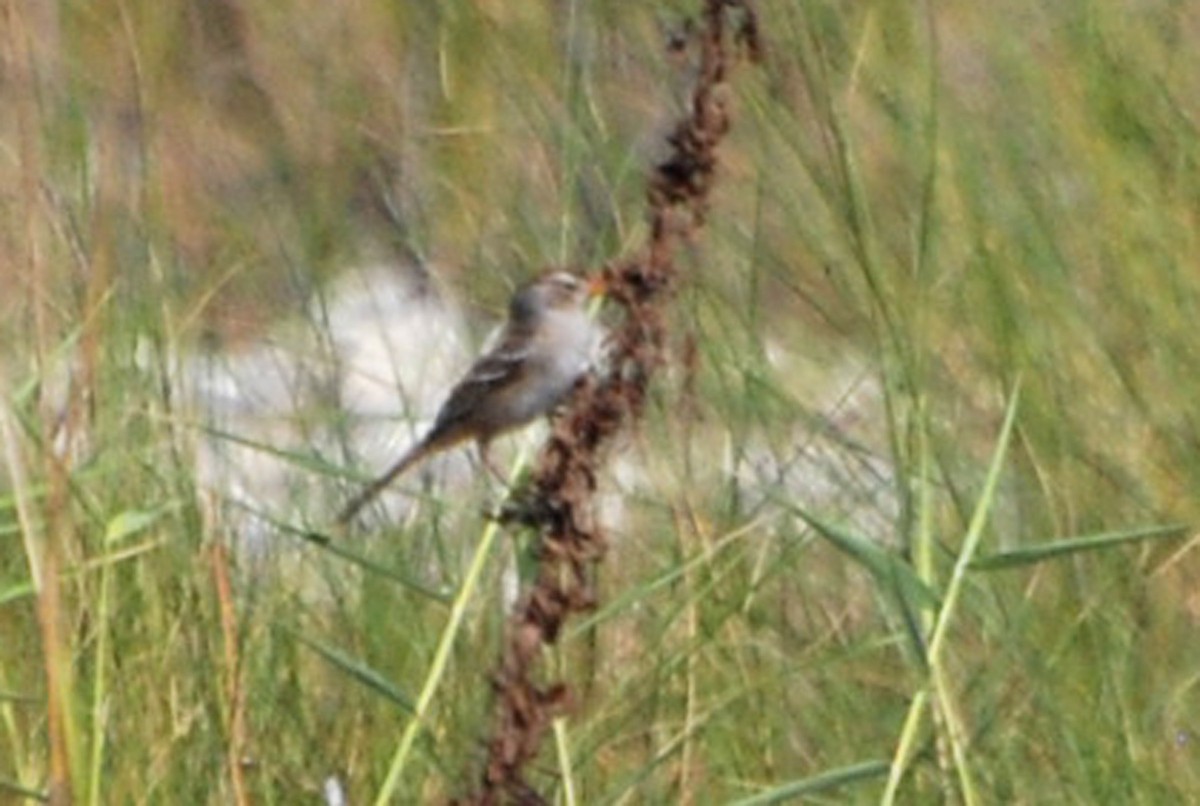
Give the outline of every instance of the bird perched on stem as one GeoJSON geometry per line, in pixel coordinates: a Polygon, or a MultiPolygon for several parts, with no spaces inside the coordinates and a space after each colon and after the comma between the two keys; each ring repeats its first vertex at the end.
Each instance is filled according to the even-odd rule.
{"type": "Polygon", "coordinates": [[[597,329],[586,309],[588,299],[604,291],[600,279],[588,281],[562,270],[542,275],[518,290],[511,299],[507,322],[495,347],[478,359],[464,378],[452,389],[429,431],[380,476],[351,500],[337,516],[337,525],[346,525],[385,488],[413,466],[429,456],[472,438],[477,442],[483,463],[494,473],[501,476],[488,459],[488,445],[494,437],[525,424],[553,409],[586,371],[597,339],[597,329]]]}

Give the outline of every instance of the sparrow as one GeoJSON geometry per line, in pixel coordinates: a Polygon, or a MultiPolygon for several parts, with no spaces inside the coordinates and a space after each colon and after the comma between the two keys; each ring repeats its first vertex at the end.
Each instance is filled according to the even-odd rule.
{"type": "Polygon", "coordinates": [[[562,400],[588,368],[598,337],[597,327],[586,309],[588,299],[604,292],[601,279],[586,280],[565,271],[553,271],[540,276],[516,291],[510,302],[507,321],[495,347],[481,356],[452,390],[441,407],[430,430],[381,475],[353,498],[339,513],[335,522],[341,527],[350,522],[371,501],[402,474],[426,458],[468,440],[475,440],[485,467],[501,476],[489,460],[488,448],[492,438],[522,426],[549,412],[562,400]]]}

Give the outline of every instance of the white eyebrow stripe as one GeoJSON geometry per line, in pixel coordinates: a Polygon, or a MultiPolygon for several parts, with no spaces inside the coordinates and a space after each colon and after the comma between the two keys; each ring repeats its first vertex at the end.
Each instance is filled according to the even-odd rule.
{"type": "Polygon", "coordinates": [[[580,283],[579,279],[575,276],[566,272],[555,272],[548,277],[553,282],[572,288],[579,287],[580,283]]]}

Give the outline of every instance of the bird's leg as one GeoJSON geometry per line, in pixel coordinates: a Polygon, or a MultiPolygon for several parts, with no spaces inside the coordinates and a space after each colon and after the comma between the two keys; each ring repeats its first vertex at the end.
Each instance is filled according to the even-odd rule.
{"type": "Polygon", "coordinates": [[[490,473],[504,486],[508,487],[508,480],[504,472],[501,470],[492,462],[490,454],[490,441],[481,439],[477,442],[479,455],[483,464],[490,473]]]}

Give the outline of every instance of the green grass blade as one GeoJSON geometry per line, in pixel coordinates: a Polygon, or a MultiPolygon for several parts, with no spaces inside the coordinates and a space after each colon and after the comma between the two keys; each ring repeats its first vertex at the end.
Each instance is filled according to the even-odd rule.
{"type": "Polygon", "coordinates": [[[921,580],[912,567],[896,554],[876,542],[858,535],[844,528],[828,523],[799,508],[793,508],[793,512],[833,545],[857,561],[881,583],[890,589],[897,590],[906,601],[927,608],[936,608],[939,604],[938,595],[921,580]]]}
{"type": "Polygon", "coordinates": [[[926,712],[928,701],[928,689],[926,688],[917,692],[909,706],[904,723],[889,766],[888,779],[883,795],[880,800],[881,806],[892,806],[896,801],[900,787],[912,759],[916,756],[920,726],[922,722],[921,718],[926,712]]]}
{"type": "Polygon", "coordinates": [[[306,529],[299,528],[272,517],[266,513],[247,509],[258,517],[284,533],[297,537],[314,546],[369,572],[391,580],[416,593],[447,606],[451,603],[453,597],[445,591],[432,588],[408,574],[377,562],[359,553],[349,549],[335,538],[306,529]]]}
{"type": "Polygon", "coordinates": [[[996,491],[1013,432],[1020,395],[1020,384],[1018,380],[1010,397],[1003,426],[986,475],[982,492],[974,510],[948,585],[929,644],[927,658],[937,703],[946,724],[946,731],[963,801],[970,806],[980,801],[967,759],[965,732],[959,714],[960,710],[954,699],[948,683],[949,675],[943,664],[942,653],[951,620],[956,614],[967,571],[978,549],[984,530],[996,501],[996,491]]]}
{"type": "Polygon", "coordinates": [[[106,554],[112,547],[152,526],[161,516],[166,509],[150,510],[123,510],[107,522],[103,543],[106,553],[100,569],[100,584],[96,606],[96,641],[94,671],[90,709],[92,724],[91,749],[88,783],[89,803],[98,804],[104,801],[102,789],[108,718],[111,694],[108,686],[110,645],[112,629],[110,621],[111,607],[112,568],[120,559],[106,554]]]}
{"type": "Polygon", "coordinates": [[[1083,552],[1099,550],[1150,539],[1178,537],[1193,528],[1187,524],[1169,524],[1130,529],[1062,539],[978,557],[971,562],[969,567],[974,570],[1000,570],[1034,564],[1083,552]]]}
{"type": "Polygon", "coordinates": [[[945,594],[944,602],[929,643],[929,661],[931,665],[935,663],[945,639],[949,624],[956,613],[959,599],[966,573],[975,556],[994,503],[1000,475],[1011,439],[1018,406],[1020,386],[1019,381],[1011,396],[999,439],[986,475],[983,490],[974,511],[945,594]]]}
{"type": "Polygon", "coordinates": [[[711,562],[731,543],[764,525],[764,518],[757,518],[726,534],[714,542],[712,546],[640,586],[628,589],[609,604],[590,616],[581,620],[568,628],[564,636],[569,640],[585,634],[630,608],[646,601],[652,594],[673,584],[698,565],[711,562]]]}
{"type": "Polygon", "coordinates": [[[0,793],[6,793],[20,797],[29,800],[40,802],[49,802],[49,796],[48,792],[27,787],[8,779],[0,778],[0,793]]]}
{"type": "Polygon", "coordinates": [[[449,616],[415,705],[413,715],[406,727],[391,761],[387,774],[374,802],[379,806],[392,802],[405,770],[418,733],[424,729],[430,706],[439,689],[449,661],[450,652],[459,633],[468,606],[476,594],[486,561],[500,532],[499,523],[492,521],[487,524],[479,541],[463,582],[452,604],[449,616]]]}
{"type": "Polygon", "coordinates": [[[336,667],[344,671],[353,678],[397,705],[407,713],[411,714],[414,710],[414,704],[411,698],[389,680],[369,666],[339,650],[315,639],[307,637],[288,627],[280,626],[282,630],[315,652],[336,667]]]}
{"type": "Polygon", "coordinates": [[[730,806],[766,806],[783,802],[807,795],[811,795],[886,775],[890,765],[886,760],[872,760],[835,769],[804,779],[785,784],[749,798],[734,801],[730,806]]]}
{"type": "Polygon", "coordinates": [[[373,478],[364,472],[356,472],[323,459],[311,452],[284,449],[267,443],[252,439],[202,423],[194,423],[193,427],[210,437],[265,454],[297,468],[313,472],[318,475],[359,482],[369,481],[373,478]]]}
{"type": "Polygon", "coordinates": [[[577,802],[575,779],[568,742],[566,720],[562,718],[556,718],[553,722],[554,745],[562,789],[562,796],[565,806],[576,806],[577,802]]]}
{"type": "Polygon", "coordinates": [[[34,594],[34,588],[32,583],[19,583],[0,593],[0,607],[10,602],[29,597],[34,594]]]}

